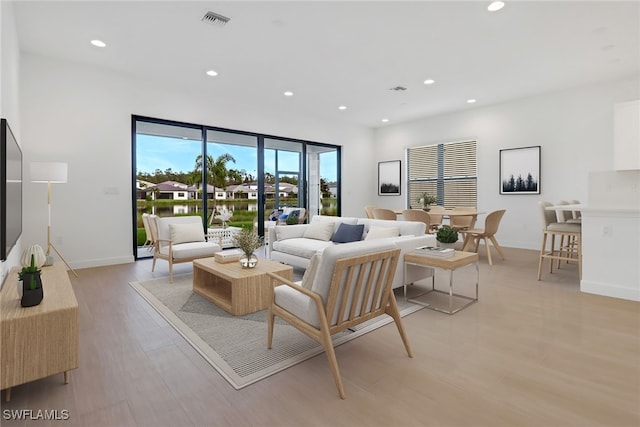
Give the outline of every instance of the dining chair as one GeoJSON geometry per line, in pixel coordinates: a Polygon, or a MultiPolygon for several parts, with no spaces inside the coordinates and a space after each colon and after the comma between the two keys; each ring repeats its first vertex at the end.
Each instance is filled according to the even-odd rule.
{"type": "Polygon", "coordinates": [[[397,219],[397,215],[393,210],[389,209],[379,208],[375,208],[373,211],[373,218],[376,219],[391,220],[395,220],[397,219]]]}
{"type": "Polygon", "coordinates": [[[480,229],[469,229],[460,231],[465,237],[463,251],[473,241],[475,246],[474,251],[478,252],[480,240],[484,240],[485,249],[487,254],[489,265],[493,265],[492,260],[491,251],[488,242],[490,240],[501,258],[504,260],[506,259],[502,250],[495,237],[499,227],[500,222],[506,211],[504,209],[491,212],[486,216],[484,228],[480,229]]]}
{"type": "Polygon", "coordinates": [[[454,207],[453,210],[454,213],[470,212],[470,215],[467,216],[463,215],[455,215],[450,216],[450,227],[457,231],[461,231],[473,228],[475,224],[477,216],[477,212],[475,208],[467,207],[454,207]]]}
{"type": "Polygon", "coordinates": [[[430,216],[430,220],[431,228],[433,232],[437,232],[438,228],[442,225],[444,215],[446,210],[443,206],[437,205],[433,205],[428,212],[430,216]]]}
{"type": "Polygon", "coordinates": [[[373,214],[373,210],[377,207],[374,205],[367,205],[364,207],[365,213],[367,218],[372,219],[374,218],[373,214]]]}
{"type": "Polygon", "coordinates": [[[542,267],[544,259],[550,259],[550,267],[549,272],[553,274],[553,260],[564,261],[577,261],[579,278],[581,281],[582,265],[581,240],[581,224],[563,222],[561,223],[557,222],[556,211],[547,209],[553,206],[551,202],[540,201],[539,206],[540,212],[543,224],[543,230],[542,241],[539,258],[538,276],[537,279],[541,281],[542,271],[542,267]],[[575,256],[571,253],[566,253],[555,249],[555,240],[556,236],[573,238],[576,244],[576,249],[575,256]],[[546,250],[547,242],[549,236],[551,237],[550,250],[546,250]]]}
{"type": "Polygon", "coordinates": [[[408,221],[412,221],[421,222],[426,223],[425,234],[432,234],[430,214],[420,209],[406,209],[402,211],[403,220],[408,221]]]}

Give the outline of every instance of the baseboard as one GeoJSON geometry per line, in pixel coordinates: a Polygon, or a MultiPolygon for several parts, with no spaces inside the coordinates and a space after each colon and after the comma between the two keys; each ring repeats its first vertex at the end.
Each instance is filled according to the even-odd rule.
{"type": "Polygon", "coordinates": [[[112,265],[132,263],[135,261],[133,255],[130,256],[122,257],[106,258],[78,261],[70,263],[71,267],[75,270],[76,269],[99,267],[112,265]]]}
{"type": "Polygon", "coordinates": [[[613,284],[582,280],[581,283],[580,288],[582,292],[605,296],[622,299],[636,301],[640,301],[640,288],[636,288],[634,289],[613,284]]]}

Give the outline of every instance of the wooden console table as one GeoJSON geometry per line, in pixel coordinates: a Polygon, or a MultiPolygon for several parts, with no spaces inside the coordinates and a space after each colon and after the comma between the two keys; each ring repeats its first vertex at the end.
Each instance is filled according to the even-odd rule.
{"type": "Polygon", "coordinates": [[[42,278],[44,297],[42,302],[36,306],[24,308],[20,305],[20,298],[17,291],[18,268],[11,269],[0,293],[0,363],[1,367],[0,378],[0,389],[5,390],[5,400],[10,401],[11,387],[63,372],[65,384],[69,382],[69,370],[78,368],[78,304],[66,270],[63,264],[57,263],[52,266],[42,268],[42,278]]]}

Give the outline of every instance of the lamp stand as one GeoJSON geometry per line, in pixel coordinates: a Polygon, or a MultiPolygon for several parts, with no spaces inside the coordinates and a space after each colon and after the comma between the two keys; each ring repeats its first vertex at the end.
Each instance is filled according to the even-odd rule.
{"type": "Polygon", "coordinates": [[[47,182],[48,194],[48,216],[47,239],[47,249],[46,254],[47,258],[46,265],[50,265],[53,263],[50,256],[50,249],[54,248],[53,249],[73,274],[77,277],[79,276],[74,269],[73,269],[51,241],[51,181],[47,182]]]}

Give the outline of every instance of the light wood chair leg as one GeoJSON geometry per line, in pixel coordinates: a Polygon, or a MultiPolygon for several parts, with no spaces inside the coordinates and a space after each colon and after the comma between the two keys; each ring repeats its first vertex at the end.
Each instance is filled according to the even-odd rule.
{"type": "Polygon", "coordinates": [[[70,382],[70,371],[64,371],[64,383],[67,384],[70,382]]]}
{"type": "Polygon", "coordinates": [[[170,259],[169,262],[169,272],[170,278],[169,282],[172,283],[173,283],[173,264],[170,259]]]}
{"type": "MultiPolygon", "coordinates": [[[[550,255],[553,256],[555,255],[555,239],[556,235],[555,234],[551,234],[551,244],[550,255]]],[[[553,259],[550,259],[550,262],[549,273],[553,273],[553,259]]]]}
{"type": "Polygon", "coordinates": [[[404,328],[401,319],[397,302],[393,293],[391,293],[389,303],[386,312],[393,318],[398,330],[407,353],[408,357],[412,358],[413,357],[409,342],[404,328]]]}
{"type": "Polygon", "coordinates": [[[485,236],[484,235],[483,240],[485,245],[485,249],[487,254],[489,265],[492,266],[492,258],[491,251],[489,246],[487,237],[485,236]]]}
{"type": "Polygon", "coordinates": [[[497,251],[501,258],[501,259],[505,260],[506,259],[503,252],[501,247],[498,243],[494,236],[489,236],[490,239],[497,251]]]}
{"type": "Polygon", "coordinates": [[[544,257],[543,256],[546,250],[546,246],[547,234],[546,232],[543,232],[542,241],[539,259],[538,273],[537,280],[539,281],[541,280],[541,276],[543,261],[544,257]]]}
{"type": "Polygon", "coordinates": [[[270,306],[268,314],[268,333],[267,348],[270,349],[272,348],[273,333],[275,316],[273,312],[272,306],[270,306]]]}
{"type": "Polygon", "coordinates": [[[152,265],[152,267],[151,271],[153,272],[155,268],[156,262],[156,258],[154,254],[152,265]]]}
{"type": "Polygon", "coordinates": [[[333,345],[328,329],[328,325],[324,324],[326,325],[321,326],[321,343],[325,350],[331,369],[338,392],[341,399],[345,399],[345,394],[341,378],[333,345]]]}

